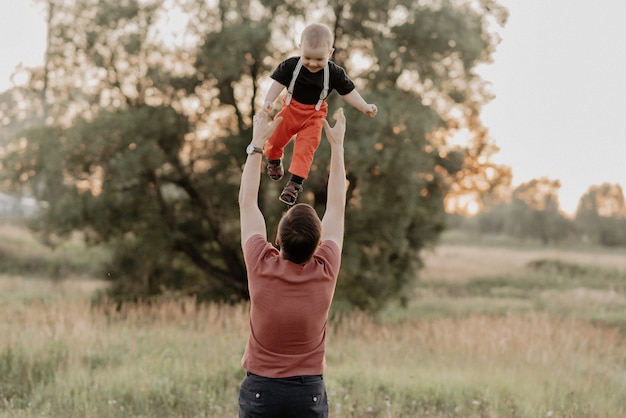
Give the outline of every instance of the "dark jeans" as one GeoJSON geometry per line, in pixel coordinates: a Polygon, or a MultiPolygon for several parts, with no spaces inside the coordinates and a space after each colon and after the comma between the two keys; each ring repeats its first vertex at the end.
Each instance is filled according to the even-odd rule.
{"type": "Polygon", "coordinates": [[[328,418],[329,411],[325,384],[322,376],[300,376],[284,378],[267,378],[248,373],[241,384],[239,396],[239,418],[328,418]]]}

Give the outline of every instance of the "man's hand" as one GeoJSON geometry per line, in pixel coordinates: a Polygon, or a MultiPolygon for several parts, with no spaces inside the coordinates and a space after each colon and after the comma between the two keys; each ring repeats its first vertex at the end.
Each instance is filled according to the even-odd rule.
{"type": "Polygon", "coordinates": [[[273,110],[274,106],[274,102],[272,101],[265,101],[263,104],[261,111],[261,113],[263,113],[267,115],[273,110]]]}
{"type": "Polygon", "coordinates": [[[260,148],[263,148],[265,143],[270,137],[276,129],[278,125],[282,122],[283,118],[279,117],[273,120],[271,124],[268,123],[268,117],[266,113],[262,112],[254,116],[253,121],[253,135],[252,144],[260,148]]]}
{"type": "Polygon", "coordinates": [[[336,118],[336,123],[334,127],[331,127],[326,119],[322,120],[326,134],[328,140],[331,145],[336,145],[341,146],[343,145],[346,128],[346,119],[344,113],[343,108],[341,108],[337,111],[336,118]]]}

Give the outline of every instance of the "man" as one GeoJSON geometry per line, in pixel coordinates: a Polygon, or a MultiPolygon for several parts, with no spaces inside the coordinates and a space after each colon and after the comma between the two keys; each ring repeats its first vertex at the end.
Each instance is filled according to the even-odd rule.
{"type": "Polygon", "coordinates": [[[266,115],[255,115],[252,141],[248,149],[248,157],[242,175],[239,198],[241,226],[241,242],[248,274],[248,283],[251,301],[250,314],[250,334],[241,365],[248,371],[242,383],[239,396],[239,417],[306,418],[328,417],[328,401],[323,376],[325,363],[326,327],[339,269],[343,242],[346,186],[343,146],[346,124],[343,110],[339,109],[336,125],[332,128],[324,118],[323,124],[331,149],[331,157],[326,209],[321,222],[312,206],[298,203],[287,211],[279,223],[276,241],[280,251],[267,241],[265,220],[258,206],[258,193],[264,144],[282,120],[278,118],[269,125],[266,115]]]}

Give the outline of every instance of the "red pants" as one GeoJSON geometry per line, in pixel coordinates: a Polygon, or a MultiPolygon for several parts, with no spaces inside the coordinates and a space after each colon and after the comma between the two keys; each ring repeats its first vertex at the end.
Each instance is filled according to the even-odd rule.
{"type": "Polygon", "coordinates": [[[285,98],[283,98],[283,108],[275,117],[283,116],[283,120],[278,126],[276,130],[265,145],[265,155],[268,160],[277,160],[283,157],[284,148],[296,134],[292,160],[288,172],[307,179],[314,155],[321,141],[321,133],[323,126],[322,119],[326,118],[327,112],[327,102],[323,102],[320,110],[315,110],[315,104],[310,105],[302,104],[292,99],[289,105],[285,105],[285,98]]]}

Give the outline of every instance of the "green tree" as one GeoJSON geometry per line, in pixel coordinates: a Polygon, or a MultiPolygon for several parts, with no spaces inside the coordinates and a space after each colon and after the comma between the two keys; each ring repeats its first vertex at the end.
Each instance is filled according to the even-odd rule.
{"type": "Polygon", "coordinates": [[[475,228],[482,234],[503,234],[507,233],[507,227],[510,221],[512,208],[510,203],[498,203],[484,208],[475,218],[474,222],[465,222],[471,226],[475,225],[475,228]]]}
{"type": "Polygon", "coordinates": [[[587,239],[605,246],[626,246],[626,203],[621,185],[615,184],[605,183],[600,185],[591,186],[585,194],[581,198],[578,205],[576,213],[575,222],[578,228],[584,235],[587,239]]]}
{"type": "MultiPolygon", "coordinates": [[[[45,70],[32,75],[44,81],[31,84],[32,105],[45,108],[47,126],[23,132],[14,140],[22,144],[6,156],[6,170],[15,187],[27,187],[51,204],[39,227],[48,237],[63,236],[78,228],[92,241],[111,245],[115,255],[108,269],[118,298],[155,296],[165,291],[180,291],[206,298],[237,300],[248,296],[238,234],[237,193],[245,146],[250,140],[252,114],[263,98],[262,84],[278,61],[297,51],[297,28],[319,16],[333,29],[336,39],[334,60],[348,69],[364,97],[379,106],[379,115],[372,120],[347,107],[348,135],[346,146],[347,173],[350,187],[343,263],[337,296],[365,309],[376,309],[392,298],[403,298],[403,292],[416,278],[422,247],[433,243],[444,226],[443,200],[460,170],[479,181],[490,181],[484,165],[487,137],[478,133],[466,149],[452,149],[446,139],[460,128],[481,133],[480,109],[489,96],[475,66],[489,61],[499,39],[488,31],[492,23],[504,24],[507,12],[495,2],[434,1],[430,2],[396,1],[381,8],[377,1],[339,2],[207,2],[203,0],[182,0],[178,3],[188,19],[183,44],[170,45],[157,33],[165,16],[164,1],[127,0],[115,6],[94,0],[46,0],[50,37],[45,70]]],[[[323,211],[329,153],[323,141],[301,198],[323,211]]],[[[282,209],[276,199],[279,185],[263,180],[260,203],[273,231],[282,209]]],[[[343,105],[335,94],[329,100],[331,111],[343,105]]]]}
{"type": "Polygon", "coordinates": [[[558,193],[561,183],[557,180],[550,180],[546,178],[539,178],[519,185],[513,192],[510,209],[505,228],[508,233],[521,238],[533,238],[538,239],[545,245],[558,242],[571,235],[573,231],[571,223],[561,214],[558,198],[558,193]]]}

